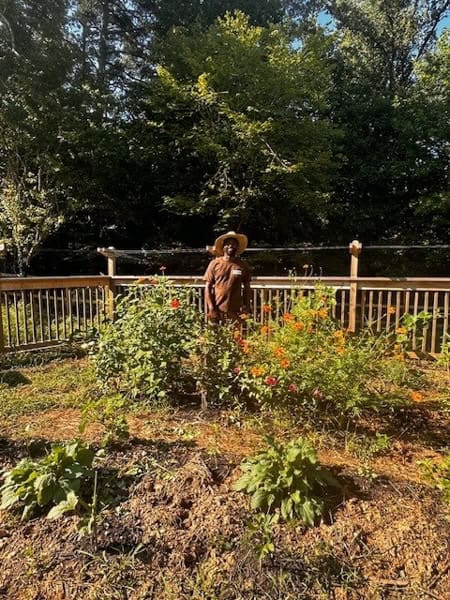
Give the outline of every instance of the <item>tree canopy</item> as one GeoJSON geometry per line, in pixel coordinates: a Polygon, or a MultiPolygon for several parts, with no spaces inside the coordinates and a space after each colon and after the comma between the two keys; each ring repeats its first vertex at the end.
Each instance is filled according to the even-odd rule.
{"type": "Polygon", "coordinates": [[[200,245],[225,228],[244,229],[254,241],[270,244],[305,242],[343,242],[357,235],[366,241],[445,242],[449,223],[450,110],[449,33],[439,27],[449,14],[450,0],[262,0],[87,0],[4,0],[0,11],[0,237],[10,241],[18,271],[26,272],[42,244],[66,246],[95,245],[135,246],[179,243],[200,245]],[[322,25],[326,15],[332,26],[322,25]]]}

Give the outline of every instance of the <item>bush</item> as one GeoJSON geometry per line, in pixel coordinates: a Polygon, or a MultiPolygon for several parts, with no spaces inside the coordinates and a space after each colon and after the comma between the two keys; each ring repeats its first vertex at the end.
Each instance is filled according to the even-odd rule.
{"type": "Polygon", "coordinates": [[[192,291],[187,288],[175,288],[162,278],[157,278],[151,287],[135,286],[118,304],[116,321],[105,328],[100,335],[98,351],[94,359],[94,363],[96,375],[106,388],[112,388],[134,397],[144,397],[151,400],[162,400],[168,398],[171,393],[183,391],[188,387],[194,385],[190,377],[186,362],[197,345],[202,323],[202,316],[191,300],[192,291]]]}
{"type": "Polygon", "coordinates": [[[301,437],[286,444],[277,444],[273,439],[268,438],[269,449],[242,463],[241,468],[245,474],[234,484],[234,489],[247,492],[252,495],[251,505],[253,509],[261,510],[267,512],[279,508],[282,518],[286,520],[298,518],[308,525],[314,525],[316,518],[322,516],[324,505],[322,497],[324,488],[328,486],[338,486],[337,481],[329,472],[319,465],[316,452],[308,441],[301,437]]]}
{"type": "Polygon", "coordinates": [[[247,321],[248,335],[242,348],[241,359],[233,368],[238,375],[238,387],[241,393],[261,406],[273,407],[286,406],[302,409],[303,413],[312,416],[328,411],[335,415],[355,416],[365,407],[381,401],[392,401],[398,392],[393,390],[406,380],[407,369],[403,356],[409,335],[417,321],[406,315],[404,326],[391,334],[375,335],[366,330],[355,336],[340,328],[331,316],[335,300],[333,290],[319,288],[307,296],[300,296],[293,300],[291,310],[283,315],[282,319],[273,319],[274,307],[268,304],[263,307],[266,317],[265,323],[261,325],[247,321]]]}
{"type": "Polygon", "coordinates": [[[80,500],[81,486],[92,477],[92,464],[95,452],[80,442],[74,442],[70,444],[54,446],[51,453],[37,462],[28,458],[22,460],[11,470],[4,475],[4,483],[0,489],[1,495],[0,509],[9,509],[20,503],[25,505],[22,514],[22,520],[26,520],[31,517],[37,508],[53,505],[47,517],[54,520],[66,512],[76,509],[80,500]]]}
{"type": "Polygon", "coordinates": [[[334,291],[319,287],[305,296],[300,289],[293,292],[291,310],[278,319],[280,308],[273,304],[263,306],[264,324],[257,324],[243,314],[242,324],[203,325],[202,316],[192,302],[190,289],[176,288],[160,277],[151,287],[134,286],[130,294],[119,303],[117,320],[101,333],[95,363],[97,376],[106,388],[134,397],[165,400],[175,393],[196,391],[211,404],[256,406],[264,408],[287,407],[301,411],[306,418],[326,413],[347,418],[357,416],[364,408],[401,399],[401,389],[408,372],[404,359],[404,352],[418,320],[427,318],[424,313],[414,317],[407,315],[394,333],[374,335],[368,329],[355,336],[340,328],[331,315],[335,304],[334,291]]]}

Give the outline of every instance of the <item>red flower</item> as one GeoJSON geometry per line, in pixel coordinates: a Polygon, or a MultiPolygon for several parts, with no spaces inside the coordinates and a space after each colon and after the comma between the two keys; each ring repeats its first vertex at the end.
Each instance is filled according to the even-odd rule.
{"type": "Polygon", "coordinates": [[[263,312],[266,313],[271,313],[272,309],[270,304],[263,304],[262,309],[263,312]]]}
{"type": "Polygon", "coordinates": [[[298,390],[298,386],[296,384],[292,383],[288,386],[288,388],[289,392],[296,393],[298,390]]]}
{"type": "Polygon", "coordinates": [[[159,269],[164,275],[165,270],[166,272],[167,267],[165,265],[161,265],[159,269]]]}
{"type": "Polygon", "coordinates": [[[181,305],[180,301],[177,299],[173,299],[170,304],[172,309],[178,309],[181,305]]]}
{"type": "Polygon", "coordinates": [[[277,378],[272,376],[267,376],[265,380],[265,383],[270,386],[275,386],[277,383],[277,378]]]}
{"type": "Polygon", "coordinates": [[[241,372],[241,368],[240,367],[236,367],[234,368],[233,368],[232,372],[237,375],[241,372]]]}

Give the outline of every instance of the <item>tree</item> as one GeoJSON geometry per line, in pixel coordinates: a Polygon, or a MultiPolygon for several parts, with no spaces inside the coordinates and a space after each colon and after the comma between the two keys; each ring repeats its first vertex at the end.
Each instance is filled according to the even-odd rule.
{"type": "Polygon", "coordinates": [[[328,181],[331,168],[330,151],[332,129],[323,114],[326,109],[330,80],[326,64],[329,47],[323,34],[312,35],[302,41],[301,47],[295,48],[283,26],[251,26],[249,17],[239,12],[218,19],[207,31],[186,32],[177,29],[166,37],[164,49],[164,63],[159,66],[145,103],[147,138],[140,146],[157,148],[168,175],[164,205],[172,213],[206,218],[216,228],[245,228],[253,237],[274,241],[293,237],[319,223],[326,210],[328,181]]]}
{"type": "Polygon", "coordinates": [[[43,3],[36,0],[9,0],[4,3],[1,20],[8,25],[0,30],[0,44],[2,52],[0,68],[0,201],[2,212],[0,219],[0,233],[13,242],[17,269],[22,274],[28,269],[31,258],[45,238],[61,224],[62,205],[70,202],[70,190],[65,189],[62,194],[60,146],[59,136],[68,101],[67,83],[71,67],[71,48],[65,36],[66,15],[68,6],[66,0],[57,0],[51,3],[43,3]]]}
{"type": "Polygon", "coordinates": [[[448,129],[444,122],[442,98],[431,108],[429,98],[418,90],[417,70],[433,56],[437,25],[450,5],[448,0],[417,0],[359,1],[337,0],[330,3],[330,9],[336,21],[336,48],[334,56],[334,80],[331,117],[334,123],[343,133],[335,152],[343,158],[334,186],[333,200],[335,213],[332,223],[338,223],[343,240],[356,235],[368,241],[383,239],[426,239],[429,229],[414,218],[420,198],[441,193],[445,186],[445,173],[449,170],[448,157],[439,152],[440,160],[436,160],[436,148],[443,143],[448,129]],[[436,116],[442,127],[442,133],[437,133],[436,116]],[[410,227],[414,221],[419,227],[410,227]]]}

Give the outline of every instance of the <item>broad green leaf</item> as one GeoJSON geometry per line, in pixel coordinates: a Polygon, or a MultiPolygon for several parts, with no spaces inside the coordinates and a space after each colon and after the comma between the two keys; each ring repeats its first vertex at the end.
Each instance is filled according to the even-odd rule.
{"type": "Polygon", "coordinates": [[[50,510],[47,516],[48,520],[53,520],[58,518],[67,512],[75,510],[78,504],[78,499],[74,492],[70,492],[65,500],[62,501],[50,510]]]}

